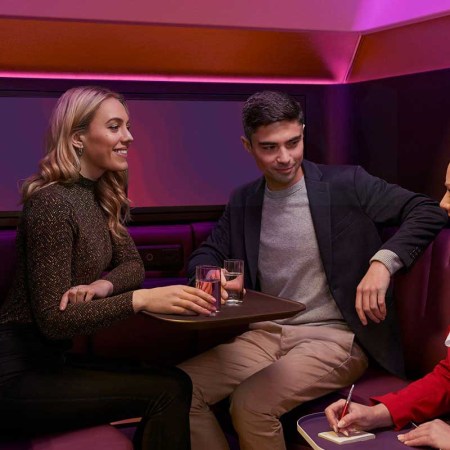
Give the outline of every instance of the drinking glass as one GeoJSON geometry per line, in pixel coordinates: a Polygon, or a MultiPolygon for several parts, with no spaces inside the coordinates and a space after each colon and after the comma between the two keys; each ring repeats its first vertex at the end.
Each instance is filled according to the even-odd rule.
{"type": "Polygon", "coordinates": [[[244,280],[244,261],[240,259],[229,259],[224,261],[224,275],[226,280],[226,284],[225,288],[228,294],[228,298],[226,302],[227,305],[238,305],[243,302],[244,280]]]}
{"type": "Polygon", "coordinates": [[[217,266],[201,265],[196,266],[196,288],[200,289],[214,297],[216,301],[215,304],[216,308],[216,312],[211,312],[211,315],[214,315],[221,310],[221,268],[217,266]]]}

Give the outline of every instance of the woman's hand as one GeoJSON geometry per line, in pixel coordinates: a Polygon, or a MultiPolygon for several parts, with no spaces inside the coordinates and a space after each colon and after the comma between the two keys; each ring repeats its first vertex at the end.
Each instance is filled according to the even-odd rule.
{"type": "Polygon", "coordinates": [[[392,419],[386,406],[380,403],[374,406],[367,406],[352,402],[350,402],[347,414],[341,420],[341,415],[346,401],[342,399],[330,405],[325,410],[325,414],[330,425],[335,432],[340,432],[346,435],[353,431],[360,430],[367,431],[376,428],[389,426],[393,425],[392,419]]]}
{"type": "Polygon", "coordinates": [[[429,446],[443,450],[450,450],[450,425],[438,419],[422,424],[407,433],[398,435],[398,439],[407,446],[429,446]]]}
{"type": "Polygon", "coordinates": [[[74,286],[64,293],[61,299],[59,307],[60,311],[64,311],[69,303],[74,304],[86,302],[90,301],[95,298],[104,298],[112,294],[113,290],[113,286],[111,282],[106,280],[101,279],[95,281],[88,285],[80,285],[74,286]]]}
{"type": "Polygon", "coordinates": [[[214,297],[199,289],[190,286],[180,285],[169,286],[150,289],[141,289],[133,292],[133,308],[135,312],[139,312],[143,311],[155,313],[191,315],[198,314],[209,315],[216,310],[214,297]]]}

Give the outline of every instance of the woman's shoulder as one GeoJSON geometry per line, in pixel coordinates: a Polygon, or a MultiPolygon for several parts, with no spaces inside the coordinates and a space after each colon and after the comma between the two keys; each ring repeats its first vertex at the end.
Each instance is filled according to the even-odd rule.
{"type": "Polygon", "coordinates": [[[39,215],[46,214],[55,214],[55,212],[61,212],[65,211],[67,212],[72,208],[70,200],[67,194],[67,187],[58,183],[54,183],[40,189],[29,197],[24,204],[23,213],[38,213],[39,215]]]}

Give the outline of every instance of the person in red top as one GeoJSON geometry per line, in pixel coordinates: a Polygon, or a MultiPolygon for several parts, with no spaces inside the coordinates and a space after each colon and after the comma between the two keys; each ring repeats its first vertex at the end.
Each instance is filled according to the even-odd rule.
{"type": "Polygon", "coordinates": [[[439,419],[426,421],[450,412],[450,325],[449,333],[445,342],[448,348],[447,357],[439,362],[431,373],[396,392],[372,398],[377,404],[373,406],[367,406],[356,403],[350,403],[348,414],[344,418],[339,419],[346,400],[340,400],[332,404],[324,410],[330,425],[334,430],[346,433],[351,430],[356,429],[368,430],[381,427],[394,426],[397,430],[412,422],[422,423],[418,427],[404,434],[398,436],[399,440],[409,446],[429,446],[443,450],[450,450],[450,425],[439,419]]]}
{"type": "Polygon", "coordinates": [[[446,174],[445,185],[446,191],[440,203],[441,208],[446,209],[450,218],[450,163],[449,163],[446,174]]]}
{"type": "MultiPolygon", "coordinates": [[[[445,450],[450,450],[450,425],[439,419],[426,421],[450,412],[450,325],[445,343],[448,349],[446,358],[440,361],[432,371],[424,377],[412,383],[402,390],[382,396],[371,398],[378,403],[373,406],[366,406],[356,403],[350,403],[349,412],[344,418],[340,419],[346,400],[340,400],[332,404],[324,410],[331,427],[337,432],[347,433],[351,430],[356,429],[368,430],[381,427],[394,426],[397,430],[412,422],[422,423],[418,427],[404,434],[398,436],[399,440],[409,446],[422,446],[426,445],[445,450]]],[[[447,169],[445,183],[446,191],[440,203],[441,207],[447,211],[450,218],[450,163],[447,169]]]]}

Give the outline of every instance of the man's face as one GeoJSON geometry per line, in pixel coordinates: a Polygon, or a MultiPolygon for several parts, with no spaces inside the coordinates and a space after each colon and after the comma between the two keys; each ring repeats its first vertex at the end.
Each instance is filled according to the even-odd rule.
{"type": "Polygon", "coordinates": [[[247,150],[254,158],[258,167],[266,178],[267,187],[271,190],[280,190],[285,189],[293,185],[301,179],[303,175],[303,171],[301,165],[303,158],[304,143],[303,142],[303,134],[304,126],[296,120],[291,121],[281,121],[273,123],[269,125],[259,127],[252,136],[250,142],[244,137],[241,138],[244,146],[247,150]]]}
{"type": "Polygon", "coordinates": [[[445,209],[447,210],[449,216],[450,218],[450,165],[449,163],[447,170],[445,182],[446,192],[444,196],[441,201],[440,206],[445,209]]]}

